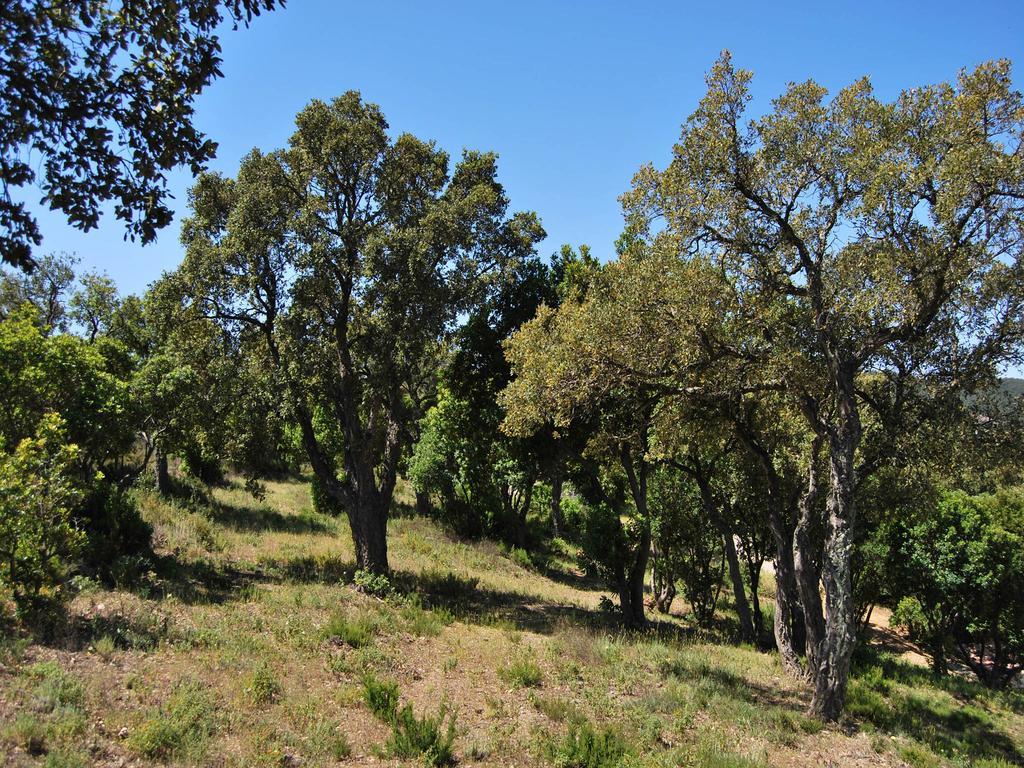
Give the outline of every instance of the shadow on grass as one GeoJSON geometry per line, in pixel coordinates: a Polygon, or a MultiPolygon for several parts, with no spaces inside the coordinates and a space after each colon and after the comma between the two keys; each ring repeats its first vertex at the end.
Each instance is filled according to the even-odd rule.
{"type": "Polygon", "coordinates": [[[300,534],[334,534],[334,528],[308,514],[296,515],[284,515],[272,509],[265,507],[231,505],[216,501],[206,506],[202,513],[210,520],[233,530],[241,532],[267,531],[300,534]]]}
{"type": "Polygon", "coordinates": [[[1014,741],[999,729],[990,712],[994,703],[1019,712],[1024,711],[1024,695],[1013,691],[993,692],[970,680],[949,676],[936,676],[930,670],[912,665],[872,648],[864,648],[858,652],[854,677],[847,697],[847,714],[886,733],[903,735],[919,741],[933,751],[952,759],[967,756],[972,759],[997,758],[1016,764],[1024,764],[1024,753],[1014,741]],[[949,693],[951,700],[935,693],[949,693]],[[899,683],[907,688],[896,688],[892,683],[899,683]]]}

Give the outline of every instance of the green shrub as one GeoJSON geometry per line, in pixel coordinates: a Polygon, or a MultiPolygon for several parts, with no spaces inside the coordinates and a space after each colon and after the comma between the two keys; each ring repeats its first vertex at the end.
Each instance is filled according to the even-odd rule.
{"type": "Polygon", "coordinates": [[[30,755],[36,755],[43,754],[46,749],[46,730],[45,725],[38,717],[28,714],[21,714],[15,718],[14,722],[4,728],[2,734],[5,739],[13,743],[30,755]]]}
{"type": "Polygon", "coordinates": [[[59,710],[76,709],[83,705],[85,693],[83,685],[54,662],[42,662],[29,667],[27,672],[30,676],[39,680],[32,692],[31,709],[40,713],[51,713],[59,710]]]}
{"type": "Polygon", "coordinates": [[[361,615],[351,618],[340,612],[332,615],[322,633],[327,639],[338,640],[353,648],[361,648],[371,643],[376,629],[376,623],[368,615],[361,615]]]}
{"type": "Polygon", "coordinates": [[[246,690],[252,702],[259,705],[270,703],[274,701],[280,696],[282,688],[269,664],[263,662],[253,671],[246,690]]]}
{"type": "Polygon", "coordinates": [[[399,691],[397,683],[386,681],[381,681],[371,674],[363,676],[363,699],[372,713],[381,720],[385,722],[394,722],[398,709],[399,691]]]}
{"type": "Polygon", "coordinates": [[[173,692],[165,708],[158,709],[129,736],[128,746],[142,757],[153,759],[179,759],[185,761],[198,761],[204,754],[207,742],[214,729],[215,706],[209,693],[200,683],[181,683],[173,692]]]}
{"type": "Polygon", "coordinates": [[[556,768],[619,768],[626,751],[624,744],[618,734],[609,729],[596,730],[587,720],[570,722],[565,738],[551,747],[549,755],[556,768]]]}
{"type": "Polygon", "coordinates": [[[392,733],[387,743],[387,752],[392,756],[405,759],[421,758],[426,766],[446,766],[454,763],[452,748],[455,737],[455,716],[443,703],[435,716],[424,715],[421,719],[415,716],[411,705],[408,704],[396,712],[392,725],[392,733]]]}
{"type": "Polygon", "coordinates": [[[9,588],[21,613],[31,611],[47,598],[57,597],[70,565],[83,549],[85,538],[72,519],[72,512],[85,496],[84,491],[73,476],[79,456],[78,447],[66,443],[65,423],[57,414],[46,414],[37,426],[35,436],[21,440],[10,455],[0,451],[0,584],[9,588]]]}
{"type": "Polygon", "coordinates": [[[525,569],[533,569],[533,563],[528,552],[525,549],[517,547],[511,547],[508,552],[509,558],[516,564],[525,569]]]}
{"type": "Polygon", "coordinates": [[[513,659],[498,669],[498,677],[508,685],[527,688],[537,687],[541,684],[543,677],[542,670],[534,659],[528,656],[523,656],[517,659],[513,659]]]}
{"type": "Polygon", "coordinates": [[[353,582],[359,591],[377,597],[386,597],[392,594],[393,590],[393,586],[387,576],[380,574],[374,574],[368,571],[358,570],[354,573],[353,582]]]}
{"type": "Polygon", "coordinates": [[[48,753],[46,759],[43,764],[43,768],[86,768],[89,764],[89,759],[78,752],[67,749],[58,749],[48,753]]]}

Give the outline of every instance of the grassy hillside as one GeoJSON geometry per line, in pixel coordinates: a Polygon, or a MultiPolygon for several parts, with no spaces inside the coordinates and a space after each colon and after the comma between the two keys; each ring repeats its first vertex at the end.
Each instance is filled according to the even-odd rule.
{"type": "Polygon", "coordinates": [[[686,605],[646,634],[624,634],[601,606],[606,594],[579,571],[569,546],[551,552],[542,566],[505,553],[496,544],[455,541],[429,521],[401,516],[391,522],[390,545],[396,591],[378,596],[352,588],[351,543],[344,522],[312,512],[306,483],[269,482],[265,501],[256,504],[239,485],[216,489],[211,498],[170,504],[143,493],[139,502],[155,530],[156,563],[123,563],[125,587],[111,591],[82,579],[65,621],[52,628],[45,643],[21,636],[5,640],[0,656],[0,743],[6,765],[117,766],[154,764],[232,766],[421,765],[420,749],[443,763],[449,723],[454,722],[452,751],[459,765],[662,766],[1002,766],[1024,762],[1024,696],[991,694],[965,680],[934,682],[927,671],[874,648],[862,650],[850,694],[849,716],[839,728],[826,728],[802,715],[809,695],[799,683],[783,675],[774,655],[734,644],[728,605],[715,633],[695,632],[685,619],[686,605]],[[390,681],[397,685],[399,708],[411,704],[404,716],[386,703],[390,681]]]}

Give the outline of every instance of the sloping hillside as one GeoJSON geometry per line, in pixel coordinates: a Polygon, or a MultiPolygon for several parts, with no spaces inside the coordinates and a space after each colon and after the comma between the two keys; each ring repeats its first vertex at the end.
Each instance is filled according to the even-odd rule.
{"type": "Polygon", "coordinates": [[[551,553],[539,567],[492,544],[457,542],[428,520],[399,516],[390,524],[391,560],[397,571],[392,594],[381,584],[350,587],[352,550],[344,522],[312,512],[305,482],[269,482],[265,501],[257,504],[237,485],[172,505],[144,493],[139,500],[155,531],[157,562],[123,563],[124,587],[110,591],[81,578],[65,624],[52,628],[45,642],[22,638],[6,639],[0,659],[0,717],[6,766],[144,765],[283,766],[423,764],[420,746],[442,763],[448,723],[454,722],[453,754],[459,765],[814,766],[998,766],[1024,762],[1024,699],[1018,694],[993,695],[965,680],[933,682],[928,672],[870,648],[861,653],[850,695],[849,716],[840,728],[824,728],[803,715],[808,691],[782,673],[774,655],[732,643],[729,607],[723,605],[716,633],[697,633],[685,619],[686,605],[676,602],[675,615],[646,634],[625,634],[601,607],[605,593],[577,568],[570,546],[551,553]],[[412,720],[382,706],[390,681],[397,684],[400,706],[412,704],[412,720]],[[449,712],[435,732],[421,717],[449,712]]]}

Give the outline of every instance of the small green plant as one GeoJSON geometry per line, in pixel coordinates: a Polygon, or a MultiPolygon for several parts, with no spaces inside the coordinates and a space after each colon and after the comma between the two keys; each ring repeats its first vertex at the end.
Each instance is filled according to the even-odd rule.
{"type": "Polygon", "coordinates": [[[405,759],[421,757],[426,766],[446,766],[455,763],[452,748],[455,737],[456,716],[443,703],[435,716],[425,715],[421,718],[416,717],[409,703],[396,712],[392,725],[392,734],[387,743],[387,752],[392,756],[405,759]]]}
{"type": "Polygon", "coordinates": [[[523,656],[517,659],[513,659],[498,669],[498,675],[501,680],[508,685],[518,687],[531,688],[540,686],[543,678],[542,670],[534,659],[528,656],[523,656]]]}
{"type": "Polygon", "coordinates": [[[387,576],[380,574],[374,574],[368,571],[362,570],[357,570],[354,575],[353,582],[357,589],[363,593],[382,598],[391,595],[394,590],[393,586],[387,576]]]}
{"type": "Polygon", "coordinates": [[[508,556],[517,565],[525,569],[532,569],[534,565],[529,554],[525,549],[517,547],[513,547],[509,549],[508,556]]]}
{"type": "Polygon", "coordinates": [[[116,644],[112,636],[105,634],[96,640],[93,647],[96,653],[105,661],[111,658],[116,649],[116,644]]]}
{"type": "Polygon", "coordinates": [[[40,713],[51,713],[61,710],[77,709],[83,705],[85,692],[83,685],[54,662],[42,662],[28,667],[27,674],[38,681],[32,692],[31,709],[40,713]]]}
{"type": "Polygon", "coordinates": [[[338,732],[332,739],[329,744],[329,754],[336,760],[341,761],[346,759],[351,756],[352,749],[345,734],[338,732]]]}
{"type": "Polygon", "coordinates": [[[90,760],[78,752],[67,749],[58,749],[48,753],[42,768],[87,768],[90,760]]]}
{"type": "Polygon", "coordinates": [[[398,710],[399,690],[397,683],[386,681],[381,681],[371,674],[363,676],[363,699],[372,713],[381,720],[385,722],[394,722],[398,710]]]}
{"type": "Polygon", "coordinates": [[[269,664],[262,662],[252,673],[246,691],[253,703],[259,705],[267,704],[274,701],[280,696],[282,689],[269,664]]]}
{"type": "Polygon", "coordinates": [[[577,708],[572,702],[565,698],[556,696],[546,697],[531,694],[532,698],[531,700],[536,709],[544,714],[553,721],[562,722],[578,718],[579,713],[577,708]]]}
{"type": "Polygon", "coordinates": [[[44,723],[36,716],[28,714],[21,714],[8,726],[4,728],[2,734],[5,740],[12,742],[30,755],[39,755],[44,753],[46,749],[46,731],[44,723]]]}
{"type": "Polygon", "coordinates": [[[369,645],[372,641],[376,626],[372,618],[366,615],[361,615],[351,618],[340,612],[332,615],[322,633],[327,639],[336,640],[356,649],[369,645]]]}
{"type": "Polygon", "coordinates": [[[571,721],[565,739],[551,746],[549,757],[557,768],[619,768],[626,751],[622,739],[611,729],[595,729],[588,721],[571,721]]]}
{"type": "Polygon", "coordinates": [[[154,759],[179,759],[185,761],[199,761],[214,730],[215,706],[210,695],[202,685],[196,682],[178,684],[165,707],[157,710],[129,736],[128,747],[143,757],[154,759]]]}

